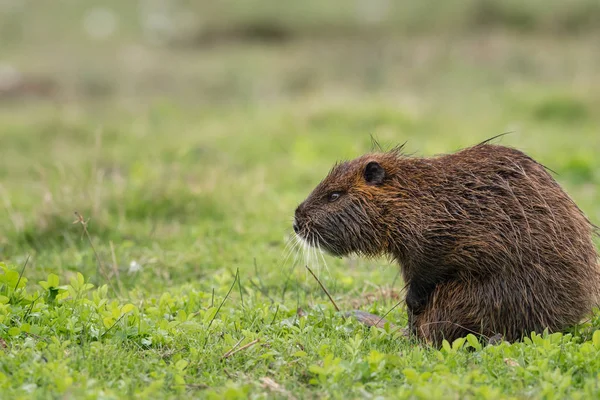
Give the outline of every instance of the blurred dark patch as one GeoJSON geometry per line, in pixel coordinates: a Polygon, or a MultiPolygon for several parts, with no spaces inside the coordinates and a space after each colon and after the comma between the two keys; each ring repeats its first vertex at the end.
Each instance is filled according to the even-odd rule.
{"type": "Polygon", "coordinates": [[[0,101],[22,100],[31,99],[55,99],[59,93],[59,86],[56,81],[48,77],[26,76],[15,75],[14,77],[4,77],[0,76],[0,101]]]}
{"type": "MultiPolygon", "coordinates": [[[[192,44],[202,46],[214,46],[231,43],[240,42],[248,42],[279,43],[288,41],[292,38],[293,34],[289,27],[275,21],[252,21],[232,26],[213,27],[199,31],[188,40],[188,44],[192,44]]],[[[185,44],[184,40],[181,44],[185,44]]]]}
{"type": "Polygon", "coordinates": [[[570,123],[574,123],[585,120],[589,117],[589,111],[587,105],[581,101],[577,99],[565,96],[558,96],[546,99],[533,106],[532,113],[533,117],[540,121],[544,121],[570,123]]]}
{"type": "Polygon", "coordinates": [[[292,24],[288,21],[279,21],[275,19],[259,19],[257,20],[239,21],[230,25],[218,26],[204,26],[192,34],[186,34],[172,39],[169,44],[184,47],[216,47],[224,45],[258,43],[280,45],[296,40],[308,40],[367,39],[371,38],[382,37],[393,32],[392,28],[381,25],[365,26],[352,22],[324,21],[320,23],[298,25],[292,24]]]}
{"type": "Polygon", "coordinates": [[[569,33],[577,34],[589,30],[597,30],[600,26],[600,1],[578,1],[550,4],[545,8],[536,7],[526,3],[495,0],[480,0],[472,3],[467,12],[467,27],[485,28],[498,27],[506,28],[524,32],[551,32],[564,34],[569,33]]]}
{"type": "Polygon", "coordinates": [[[494,0],[483,0],[475,2],[471,9],[468,17],[469,25],[481,28],[499,27],[502,26],[524,31],[529,31],[535,28],[536,24],[536,16],[524,8],[513,6],[494,0]]]}
{"type": "Polygon", "coordinates": [[[561,33],[572,33],[576,34],[591,30],[597,30],[600,26],[600,1],[583,2],[576,7],[571,5],[562,7],[553,14],[551,20],[546,24],[552,30],[561,33]]]}
{"type": "Polygon", "coordinates": [[[515,0],[460,0],[448,1],[441,5],[432,1],[408,2],[402,5],[390,3],[366,2],[360,4],[331,0],[344,11],[333,12],[335,5],[322,6],[316,3],[288,6],[269,0],[258,0],[252,6],[236,4],[197,4],[189,7],[186,11],[197,16],[197,26],[174,36],[170,43],[182,46],[217,46],[235,43],[261,43],[280,44],[294,40],[310,38],[321,40],[329,40],[339,38],[361,38],[369,36],[388,36],[392,34],[427,32],[464,32],[497,29],[506,29],[520,32],[571,33],[575,34],[587,31],[597,31],[600,27],[600,3],[596,0],[574,0],[567,2],[552,0],[548,2],[522,2],[515,0]]]}

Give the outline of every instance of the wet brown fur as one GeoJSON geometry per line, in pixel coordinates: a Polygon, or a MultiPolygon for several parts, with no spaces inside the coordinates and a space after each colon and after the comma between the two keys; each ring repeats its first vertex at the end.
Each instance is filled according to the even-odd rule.
{"type": "Polygon", "coordinates": [[[372,153],[335,166],[296,211],[297,232],[300,237],[339,256],[355,253],[367,256],[388,255],[399,262],[407,289],[407,303],[409,311],[409,325],[417,336],[438,346],[444,338],[450,341],[473,332],[489,337],[500,333],[509,341],[518,340],[532,331],[560,331],[579,322],[590,313],[600,297],[600,277],[597,252],[592,239],[596,229],[543,166],[517,149],[484,143],[452,154],[428,158],[409,157],[402,154],[401,148],[388,152],[372,153]],[[386,172],[382,182],[369,183],[365,177],[365,166],[374,161],[386,172]],[[331,192],[341,192],[339,199],[328,201],[331,192]]]}

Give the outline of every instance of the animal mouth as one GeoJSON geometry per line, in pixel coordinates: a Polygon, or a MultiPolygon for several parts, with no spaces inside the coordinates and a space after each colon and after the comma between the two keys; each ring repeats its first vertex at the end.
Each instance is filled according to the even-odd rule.
{"type": "Polygon", "coordinates": [[[294,230],[296,234],[296,236],[300,241],[302,243],[310,247],[319,247],[320,244],[316,238],[315,235],[310,234],[306,229],[300,229],[296,230],[296,228],[294,225],[294,230]]]}
{"type": "Polygon", "coordinates": [[[304,244],[309,247],[315,248],[333,256],[337,257],[341,257],[347,254],[326,241],[322,237],[318,232],[309,231],[308,229],[300,229],[297,231],[295,230],[297,236],[300,240],[304,244]]]}

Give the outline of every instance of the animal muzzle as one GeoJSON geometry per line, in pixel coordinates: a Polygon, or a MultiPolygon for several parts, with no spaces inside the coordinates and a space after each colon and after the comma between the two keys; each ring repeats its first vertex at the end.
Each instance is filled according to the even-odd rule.
{"type": "Polygon", "coordinates": [[[302,229],[303,224],[302,222],[304,219],[304,208],[303,204],[300,204],[296,209],[295,211],[293,225],[294,233],[299,234],[302,229]]]}

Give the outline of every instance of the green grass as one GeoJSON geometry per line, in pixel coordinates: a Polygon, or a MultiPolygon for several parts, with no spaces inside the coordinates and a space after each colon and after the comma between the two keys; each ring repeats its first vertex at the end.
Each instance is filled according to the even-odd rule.
{"type": "MultiPolygon", "coordinates": [[[[119,11],[120,30],[107,40],[94,41],[82,33],[79,21],[89,3],[81,2],[64,13],[31,5],[0,17],[0,36],[4,37],[2,66],[14,66],[35,89],[0,93],[0,385],[0,398],[369,398],[597,398],[600,394],[600,315],[563,334],[534,334],[520,343],[481,346],[472,336],[438,350],[413,343],[395,330],[370,328],[336,314],[329,300],[306,270],[304,254],[288,248],[293,211],[336,161],[354,157],[372,149],[371,134],[388,147],[407,141],[407,152],[427,155],[455,151],[506,131],[514,131],[497,141],[522,149],[558,173],[556,177],[595,224],[600,224],[600,96],[600,58],[594,29],[571,36],[557,36],[556,15],[566,18],[596,5],[579,0],[564,14],[532,2],[515,12],[511,2],[482,2],[480,6],[505,11],[484,14],[495,21],[495,29],[447,29],[475,12],[468,7],[428,13],[418,7],[389,16],[422,23],[418,34],[404,35],[402,29],[382,28],[366,32],[351,17],[334,9],[299,9],[301,15],[318,14],[317,19],[294,19],[265,0],[258,9],[235,8],[224,20],[234,27],[244,27],[268,15],[293,33],[281,42],[232,41],[221,45],[155,45],[141,35],[135,8],[120,2],[105,3],[119,11]],[[75,210],[85,217],[90,239],[76,221],[75,210]],[[52,95],[34,87],[48,81],[56,88],[52,95]],[[512,23],[514,14],[517,21],[530,21],[527,30],[512,23]],[[241,350],[223,358],[234,347],[241,350]]],[[[343,310],[358,309],[382,315],[394,307],[403,295],[397,266],[382,260],[338,259],[326,256],[307,260],[343,310]]],[[[385,318],[400,327],[406,323],[406,310],[401,304],[385,318]]],[[[222,13],[208,8],[204,18],[222,13]]],[[[228,25],[214,17],[215,27],[228,25]]]]}

